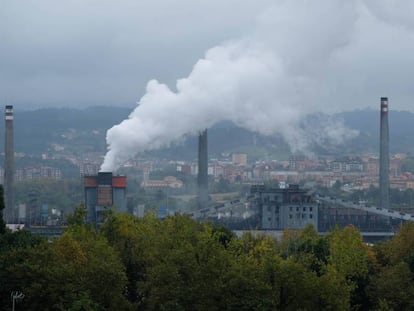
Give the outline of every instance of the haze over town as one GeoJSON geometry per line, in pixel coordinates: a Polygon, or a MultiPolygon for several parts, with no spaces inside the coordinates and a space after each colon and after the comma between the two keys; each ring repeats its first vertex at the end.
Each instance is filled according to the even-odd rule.
{"type": "Polygon", "coordinates": [[[0,209],[0,310],[201,310],[414,310],[414,89],[414,2],[407,0],[262,0],[230,1],[38,0],[20,1],[0,0],[0,100],[4,105],[4,121],[0,125],[0,209]]]}

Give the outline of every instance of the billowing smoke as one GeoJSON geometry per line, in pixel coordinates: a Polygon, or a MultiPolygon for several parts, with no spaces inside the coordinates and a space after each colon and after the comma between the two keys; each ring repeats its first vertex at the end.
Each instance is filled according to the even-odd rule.
{"type": "MultiPolygon", "coordinates": [[[[267,135],[282,134],[293,150],[304,150],[311,143],[340,143],[356,134],[348,130],[339,122],[305,122],[307,117],[315,112],[343,110],[343,101],[337,101],[335,90],[348,83],[341,80],[341,71],[353,70],[346,55],[353,52],[353,41],[361,37],[359,33],[366,19],[373,19],[375,14],[381,14],[380,8],[371,12],[369,7],[360,1],[326,0],[314,1],[288,0],[269,8],[258,18],[257,27],[244,37],[225,42],[208,50],[203,58],[196,63],[188,77],[177,80],[176,91],[155,80],[149,81],[146,90],[137,107],[126,120],[108,130],[107,135],[108,151],[101,169],[105,171],[115,170],[126,160],[143,151],[165,146],[189,133],[195,133],[222,120],[231,120],[239,126],[267,135]]],[[[383,94],[375,94],[375,100],[383,94]]]]}

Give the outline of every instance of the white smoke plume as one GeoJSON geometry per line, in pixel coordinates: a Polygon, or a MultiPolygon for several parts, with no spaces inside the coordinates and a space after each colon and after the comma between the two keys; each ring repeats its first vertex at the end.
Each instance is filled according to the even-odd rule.
{"type": "MultiPolygon", "coordinates": [[[[343,110],[343,102],[335,99],[336,89],[346,85],[347,81],[341,81],[341,70],[352,70],[352,64],[348,63],[347,53],[353,53],[353,48],[360,37],[366,20],[371,20],[383,11],[377,5],[374,12],[363,1],[323,0],[318,1],[290,0],[279,1],[258,17],[257,27],[244,37],[226,42],[210,49],[194,66],[188,77],[177,80],[176,91],[155,80],[149,81],[145,93],[140,100],[137,107],[126,120],[108,130],[107,135],[108,152],[105,157],[101,170],[106,171],[116,170],[124,161],[143,151],[163,147],[189,133],[195,133],[222,120],[230,120],[242,127],[267,135],[282,134],[293,150],[303,150],[311,142],[323,143],[327,141],[339,143],[356,134],[344,128],[343,124],[330,122],[306,128],[305,118],[314,112],[343,110]]],[[[375,94],[377,99],[384,94],[375,94]]]]}

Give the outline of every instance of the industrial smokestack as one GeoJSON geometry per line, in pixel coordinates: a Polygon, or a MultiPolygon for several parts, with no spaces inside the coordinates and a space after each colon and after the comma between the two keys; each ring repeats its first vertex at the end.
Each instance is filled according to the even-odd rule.
{"type": "Polygon", "coordinates": [[[380,199],[380,206],[385,209],[389,209],[389,136],[388,113],[388,97],[381,97],[380,127],[380,148],[379,177],[380,199]]]}
{"type": "Polygon", "coordinates": [[[4,185],[5,209],[5,216],[6,222],[13,222],[17,219],[17,215],[16,211],[14,207],[14,142],[13,135],[14,137],[13,128],[13,105],[6,105],[5,108],[5,158],[4,185]]]}
{"type": "Polygon", "coordinates": [[[205,131],[200,132],[199,136],[198,155],[198,205],[199,209],[205,209],[208,205],[208,146],[207,133],[207,129],[203,130],[205,131]]]}

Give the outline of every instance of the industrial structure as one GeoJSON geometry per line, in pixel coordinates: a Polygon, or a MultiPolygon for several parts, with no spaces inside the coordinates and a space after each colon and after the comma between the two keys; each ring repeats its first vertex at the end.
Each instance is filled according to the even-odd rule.
{"type": "Polygon", "coordinates": [[[103,221],[103,213],[107,210],[113,207],[119,211],[126,212],[127,210],[126,192],[127,180],[126,176],[115,176],[110,172],[100,172],[96,175],[88,176],[84,176],[85,206],[87,213],[86,221],[94,223],[98,225],[103,221]]]}
{"type": "Polygon", "coordinates": [[[209,199],[208,194],[208,148],[207,129],[203,130],[205,131],[200,132],[199,136],[198,153],[198,176],[197,180],[198,184],[198,205],[199,209],[207,208],[209,199]]]}
{"type": "Polygon", "coordinates": [[[14,144],[13,121],[13,105],[5,105],[5,144],[4,185],[5,211],[5,217],[6,222],[10,223],[15,222],[18,217],[14,202],[14,144]]]}
{"type": "Polygon", "coordinates": [[[253,209],[257,210],[260,216],[261,222],[261,229],[277,229],[282,230],[286,228],[297,229],[303,228],[308,224],[312,224],[316,229],[318,226],[318,204],[311,195],[297,185],[289,185],[286,189],[268,187],[261,185],[251,187],[251,192],[250,201],[253,205],[253,209]]]}
{"type": "Polygon", "coordinates": [[[227,201],[218,202],[211,204],[206,208],[197,210],[191,213],[192,217],[198,219],[208,219],[212,221],[226,226],[232,229],[248,229],[257,228],[263,230],[281,230],[289,228],[294,229],[304,228],[307,224],[311,224],[318,229],[318,210],[319,204],[315,199],[315,197],[306,190],[300,189],[298,185],[290,185],[286,188],[274,187],[270,187],[263,185],[252,185],[250,189],[250,193],[244,198],[227,201]]]}
{"type": "Polygon", "coordinates": [[[379,182],[380,198],[380,207],[383,209],[388,209],[390,205],[389,198],[389,137],[388,114],[388,97],[381,97],[380,120],[380,156],[379,154],[380,162],[379,182]]]}
{"type": "Polygon", "coordinates": [[[320,205],[319,210],[319,222],[318,231],[327,231],[335,225],[346,226],[344,225],[352,224],[361,230],[366,231],[394,231],[402,221],[414,221],[414,215],[405,212],[392,209],[386,209],[363,202],[354,202],[334,197],[320,195],[316,195],[315,198],[320,205]]]}
{"type": "Polygon", "coordinates": [[[380,239],[392,235],[403,221],[414,221],[414,215],[401,211],[386,209],[361,201],[355,202],[329,196],[319,195],[310,190],[301,189],[298,185],[290,185],[286,187],[277,187],[261,185],[252,185],[249,194],[245,198],[213,204],[206,208],[192,212],[193,218],[206,219],[226,226],[234,230],[248,230],[257,229],[268,232],[282,231],[286,229],[302,229],[310,223],[319,233],[327,232],[337,225],[342,226],[353,225],[363,232],[370,240],[380,239]]]}

